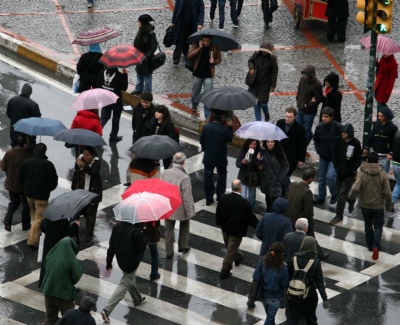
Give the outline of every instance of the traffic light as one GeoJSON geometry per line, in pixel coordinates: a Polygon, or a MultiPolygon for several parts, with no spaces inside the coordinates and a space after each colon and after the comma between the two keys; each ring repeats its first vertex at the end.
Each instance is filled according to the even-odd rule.
{"type": "Polygon", "coordinates": [[[368,32],[372,28],[373,14],[373,1],[375,0],[357,0],[357,8],[361,10],[356,14],[356,21],[364,25],[364,33],[368,32]]]}
{"type": "Polygon", "coordinates": [[[386,34],[391,33],[391,29],[393,12],[392,13],[393,7],[393,0],[375,0],[377,3],[377,9],[375,14],[376,20],[376,22],[374,28],[377,34],[386,34]]]}

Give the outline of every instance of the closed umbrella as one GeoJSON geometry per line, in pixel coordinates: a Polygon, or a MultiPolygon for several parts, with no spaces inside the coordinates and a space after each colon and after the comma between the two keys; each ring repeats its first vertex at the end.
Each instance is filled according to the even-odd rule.
{"type": "MultiPolygon", "coordinates": [[[[378,35],[376,47],[376,51],[379,53],[383,55],[387,55],[387,56],[400,52],[400,47],[395,40],[390,38],[386,36],[378,35]]],[[[361,44],[367,49],[371,48],[371,38],[372,37],[368,36],[367,37],[363,37],[360,41],[361,44]]]]}
{"type": "Polygon", "coordinates": [[[108,105],[116,103],[119,97],[111,91],[105,89],[99,88],[90,89],[79,94],[75,99],[70,108],[74,109],[78,111],[82,110],[99,109],[108,105]]]}
{"type": "Polygon", "coordinates": [[[100,59],[99,62],[106,66],[108,68],[126,68],[130,66],[136,65],[141,63],[145,57],[143,53],[138,50],[138,49],[131,45],[123,44],[112,47],[106,51],[100,59]]]}
{"type": "Polygon", "coordinates": [[[221,51],[226,51],[238,49],[241,46],[234,40],[233,36],[223,31],[215,29],[202,29],[189,36],[187,40],[187,44],[191,44],[195,42],[200,41],[203,37],[208,36],[212,38],[212,44],[217,45],[221,51]]]}
{"type": "Polygon", "coordinates": [[[93,44],[101,43],[114,38],[120,35],[122,33],[118,31],[117,31],[110,27],[106,26],[98,28],[96,28],[85,31],[79,34],[78,35],[76,39],[71,43],[73,44],[77,44],[81,45],[86,46],[93,44]]]}
{"type": "Polygon", "coordinates": [[[15,131],[21,132],[28,135],[35,136],[40,135],[53,136],[63,129],[66,129],[65,125],[60,121],[47,118],[29,117],[31,118],[25,118],[20,120],[13,126],[15,131]]]}
{"type": "Polygon", "coordinates": [[[214,109],[218,109],[226,111],[239,110],[244,110],[250,107],[253,107],[257,102],[257,98],[247,90],[240,87],[236,87],[228,86],[226,87],[216,88],[200,94],[200,102],[209,107],[214,109]]]}
{"type": "Polygon", "coordinates": [[[247,123],[240,127],[235,133],[235,134],[241,138],[249,139],[248,138],[257,140],[261,141],[266,140],[275,140],[279,141],[288,137],[286,135],[279,127],[272,123],[260,121],[253,122],[247,123]]]}
{"type": "Polygon", "coordinates": [[[181,150],[181,146],[173,139],[166,135],[152,135],[143,137],[136,141],[133,145],[129,150],[134,153],[140,158],[145,158],[149,159],[156,160],[164,159],[172,157],[175,153],[181,150]]]}
{"type": "Polygon", "coordinates": [[[54,136],[54,140],[61,141],[71,144],[91,146],[102,146],[107,144],[102,137],[98,134],[92,131],[87,130],[78,128],[74,129],[66,129],[61,131],[54,136]]]}

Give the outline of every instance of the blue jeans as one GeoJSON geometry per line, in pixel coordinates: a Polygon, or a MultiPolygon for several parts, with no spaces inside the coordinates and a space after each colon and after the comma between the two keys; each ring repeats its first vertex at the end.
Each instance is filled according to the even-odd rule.
{"type": "Polygon", "coordinates": [[[361,211],[364,219],[366,240],[369,250],[372,250],[372,248],[376,248],[381,249],[380,243],[381,241],[382,233],[384,222],[384,209],[369,209],[361,207],[361,211]]]}
{"type": "Polygon", "coordinates": [[[379,160],[378,163],[380,163],[382,165],[383,169],[386,173],[389,173],[390,165],[390,160],[388,160],[387,161],[386,156],[379,156],[379,160]]]}
{"type": "Polygon", "coordinates": [[[151,261],[151,272],[150,276],[154,276],[158,275],[158,254],[157,243],[148,243],[149,251],[150,249],[151,261]]]}
{"type": "Polygon", "coordinates": [[[313,123],[315,116],[315,114],[307,114],[301,113],[299,112],[296,118],[297,122],[298,122],[304,126],[306,131],[306,135],[307,147],[311,141],[313,137],[312,129],[313,123]]]}
{"type": "MultiPolygon", "coordinates": [[[[213,89],[213,79],[211,78],[200,78],[193,76],[192,77],[192,107],[197,109],[197,108],[199,104],[200,100],[198,95],[200,94],[202,87],[204,87],[204,92],[213,89]]],[[[209,108],[205,105],[204,106],[204,114],[206,119],[208,119],[210,112],[209,108]]]]}
{"type": "Polygon", "coordinates": [[[277,313],[280,306],[280,299],[274,298],[263,298],[262,301],[265,311],[267,315],[264,325],[275,325],[275,317],[277,313]]]}
{"type": "Polygon", "coordinates": [[[396,181],[396,184],[393,190],[392,195],[392,200],[393,204],[395,204],[400,196],[400,164],[396,164],[394,163],[393,162],[392,167],[394,173],[394,177],[396,181]]]}
{"type": "Polygon", "coordinates": [[[145,76],[138,73],[137,74],[137,79],[134,92],[135,91],[136,92],[142,93],[140,92],[152,92],[152,75],[145,76]]]}
{"type": "MultiPolygon", "coordinates": [[[[219,28],[222,29],[224,28],[225,14],[225,6],[226,0],[211,0],[210,17],[211,20],[214,20],[217,3],[218,3],[219,15],[219,28]]],[[[231,19],[233,24],[237,25],[238,23],[237,16],[237,12],[236,8],[237,4],[237,0],[229,0],[230,4],[230,13],[231,19]]]]}
{"type": "Polygon", "coordinates": [[[121,116],[123,108],[122,100],[118,98],[118,101],[114,104],[109,105],[102,108],[101,111],[101,124],[103,128],[111,117],[111,113],[113,114],[112,123],[112,127],[111,131],[110,136],[117,136],[119,131],[120,116],[121,116]]]}
{"type": "Polygon", "coordinates": [[[256,105],[254,106],[254,110],[256,121],[261,121],[262,119],[261,114],[261,110],[263,111],[264,115],[270,114],[269,113],[268,103],[262,103],[258,101],[256,105]]]}
{"type": "Polygon", "coordinates": [[[241,194],[243,198],[248,199],[249,202],[252,210],[254,210],[256,202],[256,191],[257,187],[255,186],[250,186],[242,184],[242,190],[241,194]]]}
{"type": "Polygon", "coordinates": [[[336,185],[336,172],[332,161],[328,161],[321,158],[320,157],[319,168],[319,182],[318,186],[319,192],[319,198],[326,198],[326,185],[328,185],[330,191],[332,196],[333,197],[337,196],[336,185]]]}
{"type": "Polygon", "coordinates": [[[226,189],[227,171],[227,165],[212,166],[204,165],[204,189],[206,201],[211,201],[213,198],[215,192],[217,196],[217,200],[225,193],[226,189]],[[215,166],[217,169],[218,177],[216,189],[215,188],[213,177],[213,173],[215,166]]]}

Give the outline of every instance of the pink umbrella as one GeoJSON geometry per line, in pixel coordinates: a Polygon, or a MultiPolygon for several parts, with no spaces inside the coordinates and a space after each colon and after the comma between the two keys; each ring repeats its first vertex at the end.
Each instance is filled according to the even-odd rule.
{"type": "Polygon", "coordinates": [[[83,92],[78,95],[70,107],[78,111],[83,110],[96,109],[100,109],[105,106],[116,103],[119,97],[112,92],[108,90],[100,88],[94,88],[96,89],[91,89],[83,92]]]}
{"type": "MultiPolygon", "coordinates": [[[[396,42],[396,41],[388,37],[380,35],[378,35],[376,49],[377,52],[387,56],[400,52],[400,47],[396,42]]],[[[366,36],[361,39],[360,42],[366,49],[369,49],[371,45],[371,41],[370,36],[366,36]]]]}

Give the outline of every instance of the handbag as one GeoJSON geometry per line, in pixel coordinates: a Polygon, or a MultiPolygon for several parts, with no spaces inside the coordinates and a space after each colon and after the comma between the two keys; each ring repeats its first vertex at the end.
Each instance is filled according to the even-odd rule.
{"type": "Polygon", "coordinates": [[[165,54],[161,49],[158,42],[157,43],[159,49],[159,53],[158,53],[151,58],[150,66],[152,70],[155,70],[159,68],[166,63],[166,56],[165,54]]]}
{"type": "Polygon", "coordinates": [[[185,69],[186,67],[189,71],[194,72],[195,59],[187,59],[185,63],[185,69]]]}
{"type": "Polygon", "coordinates": [[[163,41],[164,46],[168,48],[172,46],[173,36],[173,28],[174,27],[170,26],[166,29],[166,32],[163,41]]]}
{"type": "Polygon", "coordinates": [[[72,92],[76,94],[77,93],[79,92],[80,78],[81,77],[77,74],[75,74],[73,79],[72,88],[72,92]]]}
{"type": "Polygon", "coordinates": [[[255,81],[257,73],[257,69],[254,69],[254,73],[252,76],[250,73],[250,69],[248,72],[245,79],[245,84],[250,87],[252,87],[255,81]]]}
{"type": "MultiPolygon", "coordinates": [[[[264,265],[262,265],[262,271],[260,276],[259,276],[258,280],[252,282],[250,288],[249,294],[248,296],[249,300],[257,301],[261,301],[263,297],[263,283],[264,265]]],[[[259,263],[263,263],[265,259],[261,259],[259,262],[259,263]]]]}

